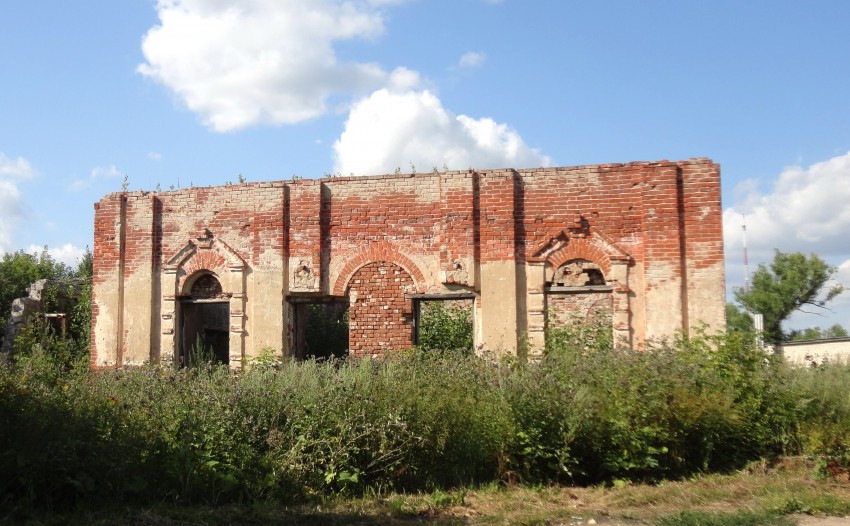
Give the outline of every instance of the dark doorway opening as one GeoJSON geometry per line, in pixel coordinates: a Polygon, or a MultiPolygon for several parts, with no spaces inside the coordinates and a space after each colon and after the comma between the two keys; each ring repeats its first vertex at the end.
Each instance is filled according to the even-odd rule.
{"type": "Polygon", "coordinates": [[[292,317],[292,356],[299,360],[312,359],[330,359],[347,357],[349,349],[349,304],[346,298],[328,297],[290,297],[292,317]]]}
{"type": "Polygon", "coordinates": [[[229,364],[229,303],[218,301],[182,301],[181,306],[182,313],[181,348],[181,365],[185,366],[209,362],[223,364],[229,364]]]}
{"type": "Polygon", "coordinates": [[[180,345],[179,354],[181,366],[187,366],[208,363],[229,364],[229,322],[230,314],[229,301],[223,293],[218,279],[213,274],[205,274],[194,280],[189,297],[180,300],[180,345]]]}

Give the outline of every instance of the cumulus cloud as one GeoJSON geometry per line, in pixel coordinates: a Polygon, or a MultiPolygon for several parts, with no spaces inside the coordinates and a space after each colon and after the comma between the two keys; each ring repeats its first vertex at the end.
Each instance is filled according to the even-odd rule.
{"type": "Polygon", "coordinates": [[[245,0],[236,4],[219,0],[159,0],[157,7],[160,24],[150,29],[143,39],[142,49],[147,62],[137,67],[140,73],[172,90],[189,109],[199,114],[206,125],[217,131],[234,130],[257,124],[293,124],[326,113],[328,99],[336,95],[347,96],[352,93],[368,93],[386,79],[386,72],[375,63],[342,61],[337,58],[333,45],[338,41],[376,38],[384,32],[383,7],[402,2],[398,0],[355,0],[342,2],[331,0],[245,0]]]}
{"type": "Polygon", "coordinates": [[[735,204],[724,211],[724,220],[727,248],[740,246],[742,242],[742,215],[746,214],[748,243],[759,258],[766,256],[769,260],[773,248],[788,251],[816,252],[822,256],[850,256],[850,205],[850,152],[807,167],[791,166],[782,171],[769,193],[762,193],[752,181],[743,182],[737,190],[743,189],[743,193],[735,204]]]}
{"type": "Polygon", "coordinates": [[[0,180],[0,255],[4,254],[10,247],[13,232],[23,214],[20,192],[17,187],[13,182],[9,181],[0,180]]]}
{"type": "Polygon", "coordinates": [[[13,233],[24,214],[24,208],[18,184],[21,181],[33,178],[36,174],[29,161],[21,157],[10,158],[0,151],[0,255],[4,254],[10,247],[13,233]]]}
{"type": "Polygon", "coordinates": [[[109,179],[116,179],[125,176],[116,167],[114,164],[109,166],[101,167],[96,167],[92,169],[88,178],[76,180],[70,184],[69,189],[73,191],[79,191],[90,187],[99,181],[109,179]]]}
{"type": "Polygon", "coordinates": [[[4,176],[17,179],[30,179],[36,174],[30,163],[25,159],[21,157],[17,157],[16,159],[10,159],[0,151],[0,176],[4,176]]]}
{"type": "Polygon", "coordinates": [[[447,166],[451,169],[549,166],[553,160],[526,144],[518,133],[507,125],[488,118],[477,119],[464,115],[456,115],[444,108],[437,96],[427,89],[417,89],[418,75],[408,70],[400,69],[393,72],[386,87],[356,102],[352,107],[343,132],[334,145],[336,171],[346,175],[350,174],[363,175],[392,172],[397,166],[406,172],[412,163],[419,171],[425,172],[437,167],[447,166]]]}
{"type": "Polygon", "coordinates": [[[482,52],[475,52],[471,51],[463,54],[460,58],[458,63],[458,67],[463,68],[470,68],[478,66],[482,64],[486,59],[486,54],[482,52]]]}
{"type": "MultiPolygon", "coordinates": [[[[744,282],[742,216],[746,213],[747,239],[751,275],[759,263],[768,264],[772,261],[774,249],[790,252],[816,253],[829,263],[838,266],[837,281],[850,288],[850,177],[850,152],[806,167],[792,166],[782,170],[769,192],[761,192],[756,181],[744,181],[735,188],[736,203],[724,211],[724,233],[727,264],[727,281],[733,286],[740,286],[744,282]]],[[[850,293],[844,293],[831,303],[832,312],[824,311],[812,314],[796,313],[789,321],[790,327],[827,326],[837,322],[850,329],[850,293]]]]}
{"type": "MultiPolygon", "coordinates": [[[[551,160],[525,144],[515,129],[487,118],[478,119],[446,111],[432,90],[422,88],[418,72],[399,67],[390,75],[379,65],[364,61],[346,61],[338,58],[333,45],[345,40],[378,38],[385,31],[385,9],[406,0],[245,0],[237,5],[219,0],[158,0],[159,24],[148,31],[141,46],[146,60],[137,71],[172,90],[183,103],[215,131],[229,131],[260,124],[294,124],[326,113],[328,107],[350,97],[359,98],[351,107],[343,134],[334,145],[337,171],[363,173],[386,171],[412,163],[429,169],[433,166],[469,167],[534,166],[551,164],[551,160]]],[[[471,51],[461,56],[459,67],[474,67],[486,60],[483,53],[471,51]]],[[[75,190],[91,184],[96,177],[74,183],[75,190]]]]}
{"type": "MultiPolygon", "coordinates": [[[[69,243],[67,243],[59,247],[48,247],[47,251],[53,260],[60,262],[72,267],[76,267],[80,262],[83,256],[86,252],[86,249],[81,248],[69,243]]],[[[44,247],[32,244],[28,247],[26,252],[37,255],[42,253],[44,247]]]]}

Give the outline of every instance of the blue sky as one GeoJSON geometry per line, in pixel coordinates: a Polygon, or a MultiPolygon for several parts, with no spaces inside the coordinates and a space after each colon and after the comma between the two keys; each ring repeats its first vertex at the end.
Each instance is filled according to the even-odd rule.
{"type": "MultiPolygon", "coordinates": [[[[70,262],[92,241],[93,203],[106,193],[120,190],[125,174],[131,190],[225,184],[242,174],[249,181],[320,177],[327,173],[368,174],[410,169],[520,167],[711,157],[722,165],[728,288],[742,285],[741,214],[746,213],[751,267],[770,260],[773,250],[815,252],[840,268],[839,279],[850,284],[850,1],[695,1],[413,0],[243,0],[89,0],[77,2],[9,0],[0,5],[0,252],[48,245],[56,256],[70,262]]],[[[795,326],[850,324],[850,292],[825,317],[795,316],[795,326]]]]}

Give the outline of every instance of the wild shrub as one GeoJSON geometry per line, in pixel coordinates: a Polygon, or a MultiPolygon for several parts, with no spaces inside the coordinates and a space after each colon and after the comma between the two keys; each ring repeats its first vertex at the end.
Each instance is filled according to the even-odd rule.
{"type": "Polygon", "coordinates": [[[14,365],[0,367],[0,507],[57,509],[170,501],[209,504],[290,501],[335,494],[434,489],[497,481],[536,483],[612,483],[682,477],[693,472],[732,470],[751,460],[790,453],[825,454],[824,472],[846,473],[850,448],[850,368],[831,364],[813,369],[793,369],[769,359],[746,335],[695,336],[650,344],[641,352],[616,347],[609,326],[558,327],[548,340],[546,356],[536,362],[494,361],[459,352],[404,351],[384,360],[265,361],[238,372],[207,362],[181,369],[161,366],[90,372],[86,360],[76,360],[49,331],[24,333],[18,344],[28,349],[14,365]]]}
{"type": "Polygon", "coordinates": [[[443,353],[420,355],[412,354],[389,361],[387,394],[397,401],[400,414],[418,439],[405,464],[413,469],[400,480],[404,487],[428,487],[452,485],[495,479],[501,473],[514,432],[509,405],[500,384],[502,371],[491,363],[483,359],[458,353],[443,353]]]}
{"type": "MultiPolygon", "coordinates": [[[[775,386],[775,367],[745,334],[710,336],[701,334],[668,342],[650,342],[645,350],[638,351],[617,347],[611,337],[610,327],[599,323],[561,326],[547,333],[546,357],[534,367],[541,367],[555,377],[554,381],[536,381],[537,385],[556,390],[558,394],[542,395],[538,399],[561,399],[570,409],[558,419],[557,439],[549,444],[547,451],[560,450],[560,458],[568,458],[572,480],[587,482],[623,480],[653,480],[684,475],[699,470],[721,470],[734,468],[763,455],[778,453],[787,434],[789,416],[781,386],[775,386]]],[[[533,402],[515,406],[518,414],[525,414],[533,402]]],[[[546,417],[536,419],[551,428],[550,408],[546,417]]],[[[531,428],[532,435],[540,435],[539,426],[531,428]]],[[[547,441],[538,439],[534,442],[538,449],[547,441]]]]}
{"type": "Polygon", "coordinates": [[[806,454],[823,456],[820,467],[824,474],[846,478],[850,472],[850,393],[850,365],[835,363],[826,363],[819,366],[795,370],[787,379],[793,391],[793,401],[798,429],[796,434],[799,438],[799,451],[806,454]]]}
{"type": "Polygon", "coordinates": [[[436,350],[455,351],[471,354],[473,349],[473,329],[471,303],[460,301],[429,301],[421,303],[418,344],[420,348],[430,351],[436,350]]]}

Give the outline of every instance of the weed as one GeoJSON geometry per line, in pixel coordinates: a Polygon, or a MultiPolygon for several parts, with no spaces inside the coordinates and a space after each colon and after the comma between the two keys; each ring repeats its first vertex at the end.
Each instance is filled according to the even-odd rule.
{"type": "MultiPolygon", "coordinates": [[[[703,473],[678,499],[695,507],[714,499],[728,479],[705,473],[742,471],[740,477],[778,473],[771,462],[750,463],[787,454],[807,454],[820,459],[821,487],[847,475],[850,368],[836,364],[814,369],[791,369],[768,360],[745,336],[699,336],[654,344],[646,353],[616,348],[601,325],[557,329],[540,361],[506,363],[484,359],[467,352],[402,352],[383,360],[278,361],[270,348],[240,373],[211,364],[202,341],[197,342],[195,368],[146,367],[114,371],[88,371],[77,346],[36,325],[18,340],[17,362],[0,370],[0,507],[55,510],[96,508],[107,503],[134,505],[157,502],[203,505],[304,502],[320,497],[354,497],[403,491],[428,492],[415,509],[442,510],[468,504],[474,497],[457,488],[500,483],[537,485],[536,500],[553,493],[548,484],[599,484],[598,492],[617,491],[624,506],[663,506],[673,491],[639,483],[673,480],[703,473]]],[[[850,513],[850,497],[764,480],[763,509],[773,512],[850,513]]],[[[731,490],[742,498],[756,494],[749,484],[731,490]]],[[[407,510],[406,504],[390,505],[390,511],[407,510]]]]}

